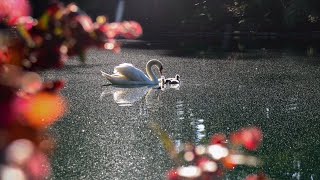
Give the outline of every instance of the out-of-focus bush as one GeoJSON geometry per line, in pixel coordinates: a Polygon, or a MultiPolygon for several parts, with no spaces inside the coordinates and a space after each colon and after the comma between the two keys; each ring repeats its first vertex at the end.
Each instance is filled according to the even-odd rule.
{"type": "MultiPolygon", "coordinates": [[[[177,148],[167,133],[160,128],[157,124],[152,125],[152,129],[156,132],[170,156],[174,160],[176,167],[167,172],[167,180],[210,180],[223,179],[229,170],[230,172],[240,166],[259,167],[262,163],[259,158],[249,154],[250,151],[256,151],[261,145],[263,138],[263,134],[260,128],[252,127],[244,128],[230,134],[229,139],[225,134],[219,133],[213,135],[209,143],[205,145],[195,145],[190,143],[184,144],[177,148]]],[[[247,180],[267,180],[268,178],[265,174],[261,173],[262,174],[251,174],[246,177],[247,180]]]]}
{"type": "Polygon", "coordinates": [[[8,180],[45,179],[51,175],[50,156],[55,146],[55,139],[45,134],[46,128],[62,118],[68,108],[68,103],[59,92],[64,86],[65,82],[61,80],[56,80],[45,83],[36,71],[52,68],[62,68],[70,56],[80,56],[83,63],[86,50],[93,47],[120,52],[120,47],[115,38],[121,36],[125,38],[138,38],[142,33],[142,28],[137,22],[131,21],[116,23],[108,23],[106,17],[99,16],[95,22],[74,4],[64,5],[58,2],[50,5],[43,15],[39,19],[35,19],[30,16],[30,3],[26,0],[0,0],[0,115],[0,180],[8,180]]]}

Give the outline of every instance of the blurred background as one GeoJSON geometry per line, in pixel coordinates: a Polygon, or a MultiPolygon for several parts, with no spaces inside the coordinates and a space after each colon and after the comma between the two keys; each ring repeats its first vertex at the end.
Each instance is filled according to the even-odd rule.
{"type": "MultiPolygon", "coordinates": [[[[144,31],[143,36],[139,38],[167,48],[197,49],[218,48],[224,50],[234,50],[270,48],[288,48],[301,49],[305,52],[311,50],[305,48],[312,47],[311,51],[318,47],[318,42],[320,38],[320,1],[314,0],[209,0],[177,0],[173,1],[167,0],[110,0],[106,1],[96,0],[74,0],[78,5],[93,18],[99,15],[106,15],[111,23],[117,19],[126,20],[134,20],[138,22],[142,25],[144,31]]],[[[49,1],[37,0],[32,0],[34,16],[38,17],[49,1]]],[[[66,4],[71,2],[71,0],[61,0],[66,4]]]]}
{"type": "MultiPolygon", "coordinates": [[[[308,32],[320,30],[319,18],[320,8],[320,2],[316,0],[209,0],[177,0],[173,1],[167,0],[110,0],[106,1],[96,0],[92,0],[88,1],[84,0],[60,0],[65,3],[76,2],[86,12],[92,17],[103,14],[109,17],[109,21],[114,21],[119,2],[122,2],[124,10],[123,13],[123,19],[128,20],[135,20],[141,23],[147,34],[151,34],[155,35],[164,31],[177,32],[218,32],[225,31],[229,28],[236,30],[263,32],[308,32]]],[[[31,0],[32,4],[34,16],[39,16],[45,8],[50,1],[36,0],[31,0]]]]}

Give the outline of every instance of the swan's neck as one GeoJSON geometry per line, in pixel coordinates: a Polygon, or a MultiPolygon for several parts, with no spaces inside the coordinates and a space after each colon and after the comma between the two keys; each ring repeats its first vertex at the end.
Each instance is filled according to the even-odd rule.
{"type": "Polygon", "coordinates": [[[154,65],[158,67],[160,70],[161,65],[162,66],[160,62],[156,60],[152,60],[148,62],[146,66],[146,72],[149,77],[150,81],[155,82],[153,83],[158,83],[158,78],[155,74],[155,73],[152,68],[153,65],[154,67],[154,65]]]}

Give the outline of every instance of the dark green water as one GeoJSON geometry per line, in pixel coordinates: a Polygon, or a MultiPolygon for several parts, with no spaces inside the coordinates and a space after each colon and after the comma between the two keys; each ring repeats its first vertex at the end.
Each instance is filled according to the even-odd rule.
{"type": "Polygon", "coordinates": [[[70,106],[69,112],[63,119],[50,129],[50,133],[56,136],[58,144],[53,160],[53,179],[117,179],[121,180],[142,179],[165,179],[165,172],[173,166],[160,141],[149,128],[150,123],[156,122],[167,131],[177,144],[188,142],[199,144],[207,141],[212,134],[219,132],[228,134],[243,127],[250,126],[260,126],[264,133],[264,141],[260,150],[254,154],[264,160],[264,166],[259,169],[241,168],[226,175],[226,179],[242,179],[252,172],[263,171],[270,177],[274,179],[320,179],[320,157],[319,153],[320,143],[319,125],[320,115],[320,65],[318,57],[308,57],[280,52],[267,51],[257,52],[217,54],[213,53],[207,57],[176,56],[163,50],[148,50],[124,49],[120,55],[115,55],[107,52],[89,51],[87,65],[81,66],[74,60],[70,61],[66,68],[58,72],[49,71],[44,74],[45,79],[64,78],[68,83],[62,94],[68,99],[70,106]],[[110,86],[102,86],[108,82],[100,76],[100,69],[112,73],[113,67],[123,62],[132,63],[143,70],[147,61],[154,58],[159,59],[164,64],[166,77],[172,77],[176,74],[180,74],[182,81],[179,89],[171,89],[161,90],[147,87],[133,88],[122,88],[110,86]]]}

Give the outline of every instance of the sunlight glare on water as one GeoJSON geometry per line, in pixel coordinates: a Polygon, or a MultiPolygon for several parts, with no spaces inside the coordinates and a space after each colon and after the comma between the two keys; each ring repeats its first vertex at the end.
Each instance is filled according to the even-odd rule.
{"type": "MultiPolygon", "coordinates": [[[[227,136],[243,127],[259,127],[263,132],[263,143],[260,147],[259,155],[268,175],[282,179],[298,178],[303,179],[319,179],[318,167],[320,162],[317,150],[319,146],[319,112],[316,107],[320,107],[319,67],[306,61],[300,61],[301,57],[293,56],[284,56],[276,52],[270,52],[262,54],[248,53],[230,54],[208,58],[181,57],[172,55],[164,55],[167,51],[144,49],[125,49],[122,53],[118,55],[94,51],[88,52],[88,58],[96,60],[83,67],[72,62],[65,70],[53,73],[49,71],[44,73],[45,80],[61,75],[68,81],[68,85],[62,92],[70,103],[69,113],[51,129],[51,133],[59,138],[59,146],[53,158],[53,170],[56,179],[91,179],[165,179],[165,175],[174,165],[158,138],[150,128],[150,124],[154,122],[159,124],[172,140],[175,147],[180,147],[189,142],[197,144],[201,144],[208,141],[211,136],[216,133],[222,133],[227,136]],[[166,77],[172,77],[176,74],[180,75],[183,82],[178,89],[163,89],[145,87],[135,88],[123,88],[112,86],[105,86],[108,82],[99,73],[102,68],[110,73],[117,64],[124,62],[129,62],[144,70],[146,61],[154,59],[160,59],[166,69],[166,77]],[[300,166],[292,164],[300,161],[300,166]]],[[[243,168],[228,176],[232,179],[239,173],[246,174],[251,173],[250,169],[243,168]]],[[[243,161],[235,155],[233,160],[240,164],[244,162],[254,165],[255,159],[243,161]]],[[[252,141],[260,142],[260,139],[253,139],[248,135],[247,146],[253,149],[257,147],[251,145],[252,141]]],[[[219,158],[228,154],[224,150],[211,147],[222,153],[219,158]]],[[[203,153],[203,149],[198,149],[196,153],[203,153]]]]}

